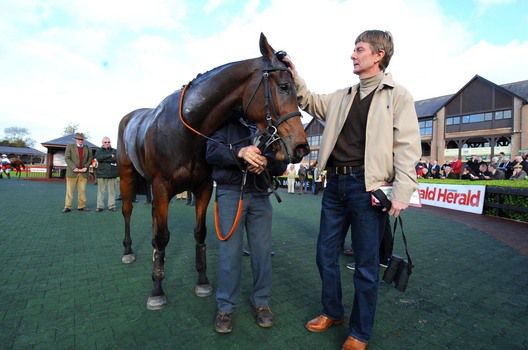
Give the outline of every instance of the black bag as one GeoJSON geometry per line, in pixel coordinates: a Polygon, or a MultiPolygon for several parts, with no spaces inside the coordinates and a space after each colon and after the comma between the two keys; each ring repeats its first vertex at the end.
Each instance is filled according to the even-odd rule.
{"type": "Polygon", "coordinates": [[[402,292],[406,290],[413,266],[411,258],[408,252],[407,243],[403,228],[402,220],[401,217],[395,218],[392,241],[394,242],[398,222],[399,222],[403,239],[407,260],[406,260],[400,256],[393,254],[389,260],[388,266],[384,273],[383,278],[385,282],[390,284],[394,283],[396,289],[402,292]]]}

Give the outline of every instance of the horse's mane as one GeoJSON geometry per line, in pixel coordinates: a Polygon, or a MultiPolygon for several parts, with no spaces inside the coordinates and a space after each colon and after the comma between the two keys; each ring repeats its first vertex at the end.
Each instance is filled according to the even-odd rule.
{"type": "Polygon", "coordinates": [[[219,74],[223,71],[232,67],[232,66],[240,64],[240,63],[248,61],[249,60],[240,60],[242,61],[238,61],[227,63],[222,65],[211,69],[203,73],[198,73],[196,77],[191,81],[191,83],[196,84],[198,84],[210,78],[219,74]]]}

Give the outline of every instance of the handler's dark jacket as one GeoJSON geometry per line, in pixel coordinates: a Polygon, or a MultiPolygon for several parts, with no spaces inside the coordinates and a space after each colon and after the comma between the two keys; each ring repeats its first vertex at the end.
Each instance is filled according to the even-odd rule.
{"type": "MultiPolygon", "coordinates": [[[[234,117],[212,134],[211,138],[216,141],[207,140],[206,157],[207,162],[213,166],[213,170],[212,177],[220,187],[239,191],[243,180],[243,175],[241,169],[247,168],[243,160],[238,158],[237,155],[241,148],[248,146],[252,144],[250,138],[251,132],[250,128],[234,117]],[[245,141],[235,144],[231,150],[228,145],[241,140],[245,141]]],[[[264,174],[258,175],[248,171],[245,189],[245,192],[267,192],[268,186],[264,174]]],[[[287,163],[275,160],[275,153],[270,151],[265,153],[268,162],[267,169],[271,176],[282,175],[286,169],[287,163]]]]}
{"type": "Polygon", "coordinates": [[[116,178],[118,175],[117,162],[116,153],[116,149],[110,148],[107,149],[103,148],[99,148],[96,152],[94,158],[98,161],[98,166],[96,170],[96,174],[97,178],[116,178]]]}

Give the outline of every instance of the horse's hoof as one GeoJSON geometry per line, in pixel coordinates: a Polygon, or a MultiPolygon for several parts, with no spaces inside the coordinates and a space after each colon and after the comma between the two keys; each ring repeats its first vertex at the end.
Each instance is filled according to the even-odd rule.
{"type": "Polygon", "coordinates": [[[148,300],[147,301],[147,309],[150,310],[158,310],[163,308],[167,302],[167,299],[165,295],[161,295],[163,296],[149,296],[148,300]]]}
{"type": "Polygon", "coordinates": [[[133,263],[136,259],[134,254],[127,254],[122,256],[122,263],[127,264],[133,263]]]}
{"type": "Polygon", "coordinates": [[[201,285],[196,285],[195,288],[195,292],[196,296],[201,297],[207,297],[213,294],[213,287],[209,284],[203,284],[201,285]]]}

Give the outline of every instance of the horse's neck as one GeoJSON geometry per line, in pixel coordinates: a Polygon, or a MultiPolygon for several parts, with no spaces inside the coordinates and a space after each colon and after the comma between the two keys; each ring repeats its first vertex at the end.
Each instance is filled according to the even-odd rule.
{"type": "Polygon", "coordinates": [[[233,112],[234,107],[241,104],[243,95],[245,88],[257,68],[257,59],[249,60],[232,63],[219,67],[201,76],[193,81],[190,86],[184,97],[183,112],[186,118],[194,125],[200,125],[200,130],[206,134],[210,134],[220,126],[233,112]]]}

